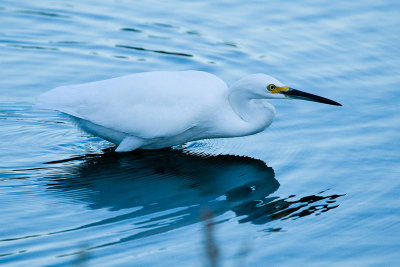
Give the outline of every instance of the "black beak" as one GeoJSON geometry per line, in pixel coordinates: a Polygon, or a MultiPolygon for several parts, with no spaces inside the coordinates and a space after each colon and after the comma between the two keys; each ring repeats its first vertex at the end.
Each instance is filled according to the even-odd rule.
{"type": "Polygon", "coordinates": [[[291,88],[287,91],[281,91],[281,93],[291,98],[298,99],[306,100],[316,102],[332,105],[338,106],[342,106],[341,104],[332,100],[322,97],[291,88]]]}

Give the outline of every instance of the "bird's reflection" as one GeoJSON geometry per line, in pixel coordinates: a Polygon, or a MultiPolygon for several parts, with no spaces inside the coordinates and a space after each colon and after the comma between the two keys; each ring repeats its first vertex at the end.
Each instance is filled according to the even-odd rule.
{"type": "Polygon", "coordinates": [[[167,231],[198,222],[200,218],[201,206],[207,206],[217,216],[231,210],[239,217],[239,223],[250,222],[256,224],[263,224],[272,220],[293,217],[299,217],[316,212],[322,212],[334,208],[335,196],[310,196],[294,201],[269,196],[281,186],[275,178],[274,170],[263,162],[252,158],[226,155],[210,156],[188,154],[178,150],[163,150],[161,151],[139,151],[121,154],[109,152],[99,155],[90,155],[65,161],[53,162],[63,166],[52,175],[47,185],[48,190],[82,201],[91,209],[97,209],[106,208],[112,210],[128,209],[123,215],[119,215],[81,226],[80,229],[93,226],[128,220],[142,230],[133,235],[123,238],[119,242],[126,241],[167,231]],[[314,202],[323,200],[322,204],[311,206],[314,202]]]}
{"type": "MultiPolygon", "coordinates": [[[[263,162],[252,158],[223,155],[215,156],[193,155],[174,150],[148,151],[143,150],[130,153],[107,153],[100,155],[89,155],[79,159],[84,161],[78,164],[64,167],[59,178],[60,170],[57,171],[57,176],[52,178],[48,189],[57,191],[70,192],[66,195],[76,192],[75,197],[86,201],[91,209],[106,208],[114,210],[136,207],[142,207],[141,213],[154,213],[180,207],[198,206],[203,204],[209,206],[215,205],[223,209],[230,208],[235,204],[256,199],[260,199],[271,194],[279,188],[279,183],[274,177],[274,171],[263,162]]],[[[69,160],[64,163],[73,162],[69,160]]]]}

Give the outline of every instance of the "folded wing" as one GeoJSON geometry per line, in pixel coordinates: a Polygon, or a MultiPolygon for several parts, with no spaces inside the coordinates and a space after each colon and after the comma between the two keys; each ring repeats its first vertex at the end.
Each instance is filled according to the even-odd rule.
{"type": "Polygon", "coordinates": [[[151,72],[139,73],[107,80],[77,85],[58,87],[43,94],[38,99],[38,105],[45,108],[52,109],[92,122],[98,125],[145,139],[172,136],[176,135],[194,127],[201,127],[213,119],[226,94],[227,88],[226,84],[216,76],[205,72],[195,71],[182,71],[180,72],[151,72]]]}

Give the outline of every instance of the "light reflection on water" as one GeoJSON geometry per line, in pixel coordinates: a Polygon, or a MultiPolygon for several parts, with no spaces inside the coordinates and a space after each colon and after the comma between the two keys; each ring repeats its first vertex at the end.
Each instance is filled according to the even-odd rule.
{"type": "Polygon", "coordinates": [[[170,2],[112,0],[102,1],[5,1],[0,3],[0,101],[0,208],[2,212],[0,223],[0,263],[40,265],[68,265],[82,258],[90,264],[125,265],[132,262],[141,265],[200,265],[205,256],[203,223],[200,218],[203,207],[208,207],[215,215],[215,239],[221,251],[221,264],[237,265],[236,253],[241,242],[252,243],[247,258],[249,265],[277,264],[288,265],[361,264],[392,265],[398,263],[400,206],[399,200],[400,118],[398,110],[400,95],[399,4],[392,1],[361,1],[339,2],[325,1],[267,2],[209,1],[170,2]],[[277,109],[277,118],[266,132],[251,137],[194,142],[174,151],[145,151],[119,155],[111,152],[110,143],[78,131],[70,120],[57,112],[38,110],[32,106],[37,95],[56,86],[99,80],[141,71],[194,69],[212,72],[230,83],[247,74],[261,72],[272,75],[290,86],[336,100],[345,106],[338,108],[299,101],[271,101],[277,109]]]}

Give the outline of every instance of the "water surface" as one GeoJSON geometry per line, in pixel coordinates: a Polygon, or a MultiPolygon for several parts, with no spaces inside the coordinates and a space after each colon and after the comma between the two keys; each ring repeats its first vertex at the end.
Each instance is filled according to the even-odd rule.
{"type": "Polygon", "coordinates": [[[5,1],[0,3],[0,141],[0,209],[0,263],[12,265],[55,266],[75,264],[125,266],[206,265],[211,257],[206,249],[215,246],[219,253],[215,260],[225,266],[308,265],[397,265],[400,259],[400,200],[399,133],[400,67],[399,4],[393,1],[300,1],[292,2],[255,1],[250,3],[230,1],[171,1],[164,3],[153,1],[134,2],[123,0],[91,1],[5,1]],[[60,113],[33,108],[36,95],[57,86],[87,82],[143,71],[196,69],[214,73],[230,84],[244,75],[261,72],[272,75],[291,87],[330,98],[342,103],[343,108],[302,101],[271,100],[278,114],[271,127],[262,133],[247,137],[196,142],[176,150],[142,151],[124,154],[114,153],[112,144],[79,131],[69,119],[60,113]],[[201,218],[212,216],[212,229],[201,218]]]}

